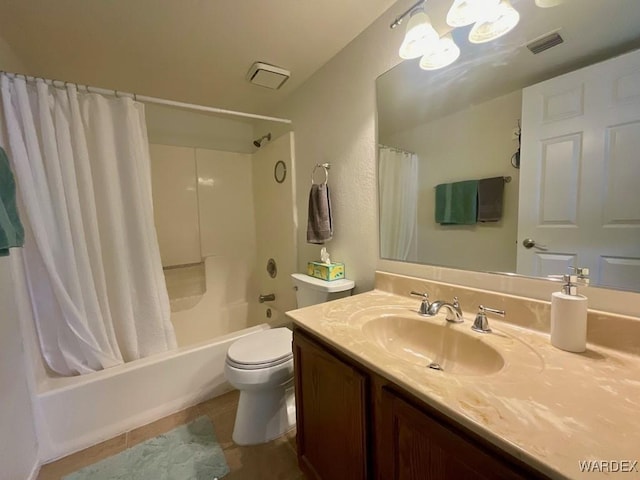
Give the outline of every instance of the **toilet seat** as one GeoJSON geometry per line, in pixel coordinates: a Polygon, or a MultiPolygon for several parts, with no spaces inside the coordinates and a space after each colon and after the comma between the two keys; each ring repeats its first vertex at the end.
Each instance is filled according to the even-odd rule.
{"type": "Polygon", "coordinates": [[[260,332],[243,338],[233,343],[228,350],[226,360],[227,364],[235,368],[245,370],[252,370],[263,369],[283,364],[292,360],[293,355],[292,348],[292,332],[287,328],[277,328],[260,332]]]}

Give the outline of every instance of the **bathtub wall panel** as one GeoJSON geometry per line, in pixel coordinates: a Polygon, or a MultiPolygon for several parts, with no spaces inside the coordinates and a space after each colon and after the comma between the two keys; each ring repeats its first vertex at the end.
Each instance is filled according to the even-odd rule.
{"type": "Polygon", "coordinates": [[[195,153],[193,148],[151,144],[150,149],[154,212],[154,217],[163,267],[196,263],[201,260],[200,251],[200,225],[198,219],[198,201],[195,153]]]}
{"type": "MultiPolygon", "coordinates": [[[[294,161],[294,137],[292,132],[285,134],[260,148],[253,156],[253,195],[255,200],[256,234],[259,240],[257,244],[257,280],[260,293],[275,293],[276,301],[264,304],[267,308],[271,305],[282,312],[296,308],[295,293],[290,275],[296,271],[296,228],[295,193],[293,180],[295,176],[294,161]],[[274,169],[277,161],[284,161],[287,171],[283,183],[277,183],[274,177],[274,169]],[[276,261],[278,269],[277,278],[271,278],[266,271],[267,262],[271,257],[276,261]]],[[[276,324],[280,321],[272,317],[269,323],[276,324]]]]}

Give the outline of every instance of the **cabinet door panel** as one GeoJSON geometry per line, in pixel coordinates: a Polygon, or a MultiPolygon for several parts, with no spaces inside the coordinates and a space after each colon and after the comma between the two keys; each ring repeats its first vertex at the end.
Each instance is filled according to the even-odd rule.
{"type": "Polygon", "coordinates": [[[365,479],[367,475],[366,409],[366,377],[355,369],[329,354],[296,332],[294,336],[294,358],[296,373],[297,443],[300,466],[308,475],[322,480],[347,479],[352,480],[365,479]]]}
{"type": "Polygon", "coordinates": [[[380,455],[384,457],[382,464],[382,474],[384,478],[396,480],[425,480],[454,479],[458,480],[475,479],[521,479],[525,478],[502,461],[492,456],[489,452],[460,435],[426,413],[409,404],[394,393],[385,389],[382,397],[384,421],[386,425],[380,455]]]}

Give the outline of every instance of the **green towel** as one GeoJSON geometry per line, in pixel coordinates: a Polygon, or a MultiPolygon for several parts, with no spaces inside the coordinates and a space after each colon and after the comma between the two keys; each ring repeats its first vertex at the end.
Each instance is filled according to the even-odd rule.
{"type": "Polygon", "coordinates": [[[470,180],[452,183],[442,184],[436,185],[436,197],[435,222],[445,225],[450,224],[457,224],[468,225],[477,223],[477,204],[478,180],[470,180]]]}
{"type": "Polygon", "coordinates": [[[23,227],[19,218],[16,200],[16,188],[14,178],[6,154],[2,148],[0,148],[0,257],[9,255],[9,248],[22,246],[24,242],[24,232],[23,227]]]}

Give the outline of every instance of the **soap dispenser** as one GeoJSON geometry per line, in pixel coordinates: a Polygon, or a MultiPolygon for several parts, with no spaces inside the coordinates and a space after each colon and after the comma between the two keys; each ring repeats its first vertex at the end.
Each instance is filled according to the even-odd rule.
{"type": "MultiPolygon", "coordinates": [[[[562,277],[564,284],[561,291],[552,293],[551,306],[551,344],[560,349],[571,352],[584,352],[586,348],[587,324],[587,298],[577,293],[577,287],[578,275],[563,275],[562,277]]],[[[579,277],[584,278],[582,274],[579,277]]]]}

